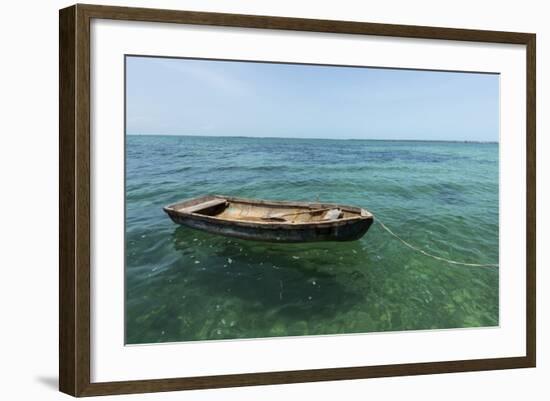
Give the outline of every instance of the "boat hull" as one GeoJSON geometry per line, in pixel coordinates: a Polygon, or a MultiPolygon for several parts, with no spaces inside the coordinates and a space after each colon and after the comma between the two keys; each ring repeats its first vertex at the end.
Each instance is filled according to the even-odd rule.
{"type": "MultiPolygon", "coordinates": [[[[256,222],[227,220],[191,213],[182,213],[177,210],[183,205],[191,205],[200,201],[204,201],[215,197],[202,197],[165,207],[164,210],[175,223],[199,230],[214,234],[249,240],[286,243],[294,243],[328,241],[352,241],[361,238],[368,230],[373,222],[373,217],[367,212],[357,218],[345,219],[313,224],[291,224],[275,222],[262,223],[256,222]]],[[[270,204],[279,206],[287,204],[289,206],[304,205],[300,203],[275,202],[270,204]]],[[[245,199],[223,197],[225,199],[251,202],[255,201],[245,199]]],[[[351,208],[346,206],[329,204],[319,204],[315,206],[337,206],[351,208]]],[[[362,212],[364,209],[352,208],[362,212]]],[[[269,205],[269,201],[262,201],[269,205]]]]}

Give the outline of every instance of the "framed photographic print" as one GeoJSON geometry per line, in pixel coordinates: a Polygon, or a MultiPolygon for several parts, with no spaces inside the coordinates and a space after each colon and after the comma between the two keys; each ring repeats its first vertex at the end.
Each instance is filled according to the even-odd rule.
{"type": "Polygon", "coordinates": [[[60,11],[60,391],[76,396],[83,396],[516,368],[535,366],[535,34],[86,5],[76,5],[60,11]]]}

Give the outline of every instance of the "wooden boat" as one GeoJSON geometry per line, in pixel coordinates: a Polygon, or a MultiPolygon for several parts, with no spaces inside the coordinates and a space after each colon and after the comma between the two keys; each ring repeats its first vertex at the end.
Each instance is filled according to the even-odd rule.
{"type": "Polygon", "coordinates": [[[245,239],[274,242],[350,241],[359,239],[365,234],[373,222],[373,215],[364,209],[357,207],[335,204],[312,202],[313,203],[245,199],[218,195],[210,195],[182,201],[162,208],[174,222],[196,229],[216,234],[245,239]]]}

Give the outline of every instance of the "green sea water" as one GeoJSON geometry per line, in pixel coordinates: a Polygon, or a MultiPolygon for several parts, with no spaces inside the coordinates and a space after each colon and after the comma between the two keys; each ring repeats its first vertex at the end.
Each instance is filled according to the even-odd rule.
{"type": "Polygon", "coordinates": [[[174,224],[162,210],[163,205],[209,193],[262,199],[332,202],[364,207],[405,240],[429,252],[449,259],[471,263],[498,264],[498,176],[498,144],[474,143],[171,136],[129,136],[126,140],[126,312],[126,344],[229,339],[495,326],[499,324],[499,273],[496,267],[464,267],[429,258],[406,247],[375,222],[365,236],[358,241],[338,243],[275,244],[233,239],[200,232],[174,224]]]}

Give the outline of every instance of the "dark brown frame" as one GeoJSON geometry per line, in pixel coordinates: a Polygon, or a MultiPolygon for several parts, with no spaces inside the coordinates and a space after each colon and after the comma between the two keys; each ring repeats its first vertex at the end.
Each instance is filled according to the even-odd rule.
{"type": "Polygon", "coordinates": [[[532,367],[536,366],[536,271],[535,260],[536,178],[535,121],[536,77],[536,34],[353,22],[166,10],[88,5],[79,4],[60,10],[59,16],[60,98],[59,109],[60,139],[59,203],[60,243],[59,248],[60,266],[59,309],[59,390],[74,396],[85,396],[211,388],[365,378],[532,367]],[[501,358],[307,370],[148,380],[90,383],[90,45],[90,22],[92,18],[236,27],[401,37],[517,44],[526,45],[527,97],[527,167],[526,310],[526,356],[501,358]]]}

